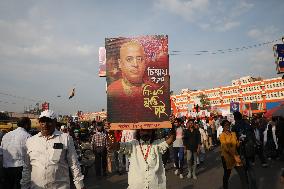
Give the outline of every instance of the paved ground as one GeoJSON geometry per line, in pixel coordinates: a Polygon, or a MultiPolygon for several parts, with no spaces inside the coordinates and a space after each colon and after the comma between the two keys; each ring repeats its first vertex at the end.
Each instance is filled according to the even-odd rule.
{"type": "MultiPolygon", "coordinates": [[[[174,170],[171,163],[167,165],[167,170],[166,174],[167,178],[167,189],[222,189],[222,181],[223,171],[219,153],[217,148],[207,154],[206,161],[203,165],[200,166],[197,173],[198,178],[197,182],[191,179],[186,178],[182,179],[173,174],[174,170]]],[[[269,161],[269,168],[261,168],[258,161],[257,162],[255,168],[258,184],[259,189],[284,189],[284,185],[281,186],[279,178],[280,174],[281,167],[284,167],[284,162],[276,161],[269,161]]],[[[102,179],[97,179],[94,175],[94,168],[92,168],[89,173],[88,177],[86,179],[86,183],[87,189],[123,189],[127,188],[127,174],[119,176],[120,175],[111,174],[107,177],[102,179]]],[[[229,182],[229,189],[239,189],[240,187],[239,179],[235,171],[233,171],[229,182]]]]}

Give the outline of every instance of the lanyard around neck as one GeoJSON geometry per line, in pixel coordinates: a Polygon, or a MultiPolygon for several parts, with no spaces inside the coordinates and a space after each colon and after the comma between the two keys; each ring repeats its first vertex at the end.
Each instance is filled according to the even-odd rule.
{"type": "Polygon", "coordinates": [[[148,164],[147,160],[149,153],[149,152],[151,148],[152,144],[149,144],[147,147],[147,149],[146,154],[144,154],[141,143],[140,142],[139,140],[140,149],[144,159],[147,164],[148,164]]]}

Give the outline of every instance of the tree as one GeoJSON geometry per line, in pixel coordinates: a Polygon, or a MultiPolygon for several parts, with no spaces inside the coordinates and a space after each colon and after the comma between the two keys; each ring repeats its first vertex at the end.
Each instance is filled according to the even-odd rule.
{"type": "Polygon", "coordinates": [[[203,94],[201,94],[197,97],[200,99],[200,109],[203,110],[209,110],[210,106],[210,102],[207,95],[203,94]]]}

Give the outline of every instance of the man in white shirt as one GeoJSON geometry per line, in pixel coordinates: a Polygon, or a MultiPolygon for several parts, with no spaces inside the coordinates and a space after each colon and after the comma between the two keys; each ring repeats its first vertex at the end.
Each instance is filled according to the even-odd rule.
{"type": "Polygon", "coordinates": [[[20,188],[20,182],[22,175],[22,171],[24,163],[24,159],[26,152],[26,147],[25,147],[27,139],[31,136],[27,131],[30,130],[31,126],[31,121],[28,117],[24,117],[19,120],[17,124],[18,128],[14,130],[9,132],[5,135],[3,137],[1,144],[1,149],[3,157],[3,166],[4,184],[4,188],[20,188]]]}
{"type": "Polygon", "coordinates": [[[141,130],[137,133],[137,139],[130,142],[120,142],[120,151],[125,154],[129,155],[130,164],[129,168],[128,177],[128,189],[166,189],[166,181],[165,170],[162,159],[162,154],[166,152],[167,148],[172,144],[175,139],[175,133],[173,129],[171,133],[167,140],[154,140],[154,130],[149,129],[141,130]]]}
{"type": "Polygon", "coordinates": [[[85,188],[83,181],[84,177],[81,173],[80,165],[79,164],[72,137],[66,133],[62,133],[56,129],[56,116],[54,112],[50,110],[47,110],[42,112],[39,118],[40,128],[42,131],[28,139],[26,143],[27,151],[26,162],[23,168],[23,174],[21,182],[22,189],[26,189],[30,188],[35,189],[49,188],[64,189],[70,189],[70,182],[69,167],[72,174],[74,183],[77,189],[85,188]]]}

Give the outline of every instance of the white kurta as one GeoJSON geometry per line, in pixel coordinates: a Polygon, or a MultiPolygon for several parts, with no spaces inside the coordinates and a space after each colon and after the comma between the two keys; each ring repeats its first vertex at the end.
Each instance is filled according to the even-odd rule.
{"type": "Polygon", "coordinates": [[[147,154],[147,150],[149,146],[149,143],[146,143],[140,140],[143,153],[142,153],[138,140],[134,140],[126,143],[121,143],[120,150],[122,152],[129,155],[130,164],[129,168],[128,177],[128,189],[166,189],[166,182],[165,169],[162,160],[162,155],[167,149],[169,147],[165,140],[155,140],[152,144],[148,154],[147,161],[148,163],[145,162],[143,155],[145,156],[147,154]]]}

